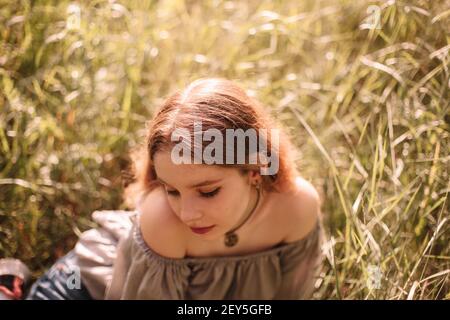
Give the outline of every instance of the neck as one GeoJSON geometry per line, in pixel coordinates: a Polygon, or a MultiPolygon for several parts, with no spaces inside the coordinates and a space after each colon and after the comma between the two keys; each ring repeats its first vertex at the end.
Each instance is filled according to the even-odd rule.
{"type": "MultiPolygon", "coordinates": [[[[238,231],[244,224],[249,222],[251,220],[251,216],[254,216],[254,212],[255,212],[258,206],[261,201],[261,195],[262,191],[255,188],[256,192],[256,198],[253,202],[255,203],[252,205],[249,204],[247,207],[247,212],[249,209],[249,212],[245,215],[237,225],[228,232],[231,232],[238,231]]],[[[249,203],[251,202],[250,200],[249,203]]]]}

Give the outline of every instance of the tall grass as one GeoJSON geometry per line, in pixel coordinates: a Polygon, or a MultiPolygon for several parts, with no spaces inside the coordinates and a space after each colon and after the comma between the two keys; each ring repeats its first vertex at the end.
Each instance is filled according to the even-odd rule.
{"type": "Polygon", "coordinates": [[[154,1],[14,1],[0,0],[0,256],[16,257],[25,261],[37,276],[57,258],[72,248],[80,232],[94,226],[89,216],[96,209],[126,209],[120,196],[127,176],[122,174],[129,163],[126,151],[143,140],[146,121],[167,94],[196,78],[207,76],[223,76],[238,81],[265,104],[292,136],[299,150],[297,161],[301,174],[319,188],[328,241],[324,247],[326,258],[314,297],[320,299],[450,299],[449,169],[450,5],[448,1],[186,1],[176,0],[154,1]],[[379,24],[368,28],[363,27],[372,4],[380,15],[379,24]],[[380,287],[371,287],[374,267],[380,274],[380,287]]]}

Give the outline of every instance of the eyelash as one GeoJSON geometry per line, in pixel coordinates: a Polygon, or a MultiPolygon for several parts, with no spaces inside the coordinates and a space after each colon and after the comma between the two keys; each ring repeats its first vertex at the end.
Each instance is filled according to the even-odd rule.
{"type": "Polygon", "coordinates": [[[206,198],[210,198],[216,196],[220,189],[220,187],[219,187],[214,190],[210,192],[206,193],[204,193],[200,192],[201,196],[206,198]]]}
{"type": "MultiPolygon", "coordinates": [[[[210,192],[205,193],[201,192],[200,193],[201,196],[207,198],[211,198],[218,194],[218,193],[221,188],[219,187],[214,190],[210,192]]],[[[168,195],[173,196],[178,196],[179,194],[179,192],[177,191],[167,191],[168,195]]]]}

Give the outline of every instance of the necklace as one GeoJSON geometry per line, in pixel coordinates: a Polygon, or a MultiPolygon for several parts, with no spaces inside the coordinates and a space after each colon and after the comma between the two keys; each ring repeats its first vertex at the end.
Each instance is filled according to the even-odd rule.
{"type": "Polygon", "coordinates": [[[259,185],[256,187],[258,194],[257,200],[255,205],[243,222],[236,227],[226,233],[224,242],[227,247],[231,247],[236,245],[239,239],[237,234],[235,233],[241,226],[245,224],[253,213],[258,205],[260,200],[260,189],[259,185]]]}

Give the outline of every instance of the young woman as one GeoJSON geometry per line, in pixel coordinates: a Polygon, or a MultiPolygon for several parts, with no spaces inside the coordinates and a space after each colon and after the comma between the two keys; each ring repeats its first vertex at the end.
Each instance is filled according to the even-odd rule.
{"type": "Polygon", "coordinates": [[[82,298],[107,299],[301,299],[310,298],[314,287],[314,281],[322,260],[321,245],[323,237],[320,210],[320,199],[314,187],[298,175],[290,153],[292,147],[287,136],[277,129],[267,113],[235,83],[222,79],[201,79],[169,97],[155,115],[150,124],[146,144],[134,157],[135,182],[126,189],[126,198],[134,207],[134,212],[113,211],[95,212],[93,217],[101,226],[83,234],[74,250],[60,261],[32,286],[28,299],[59,299],[82,298]],[[81,277],[77,288],[76,274],[77,269],[81,277]],[[250,140],[251,134],[256,134],[256,139],[250,140]]]}

